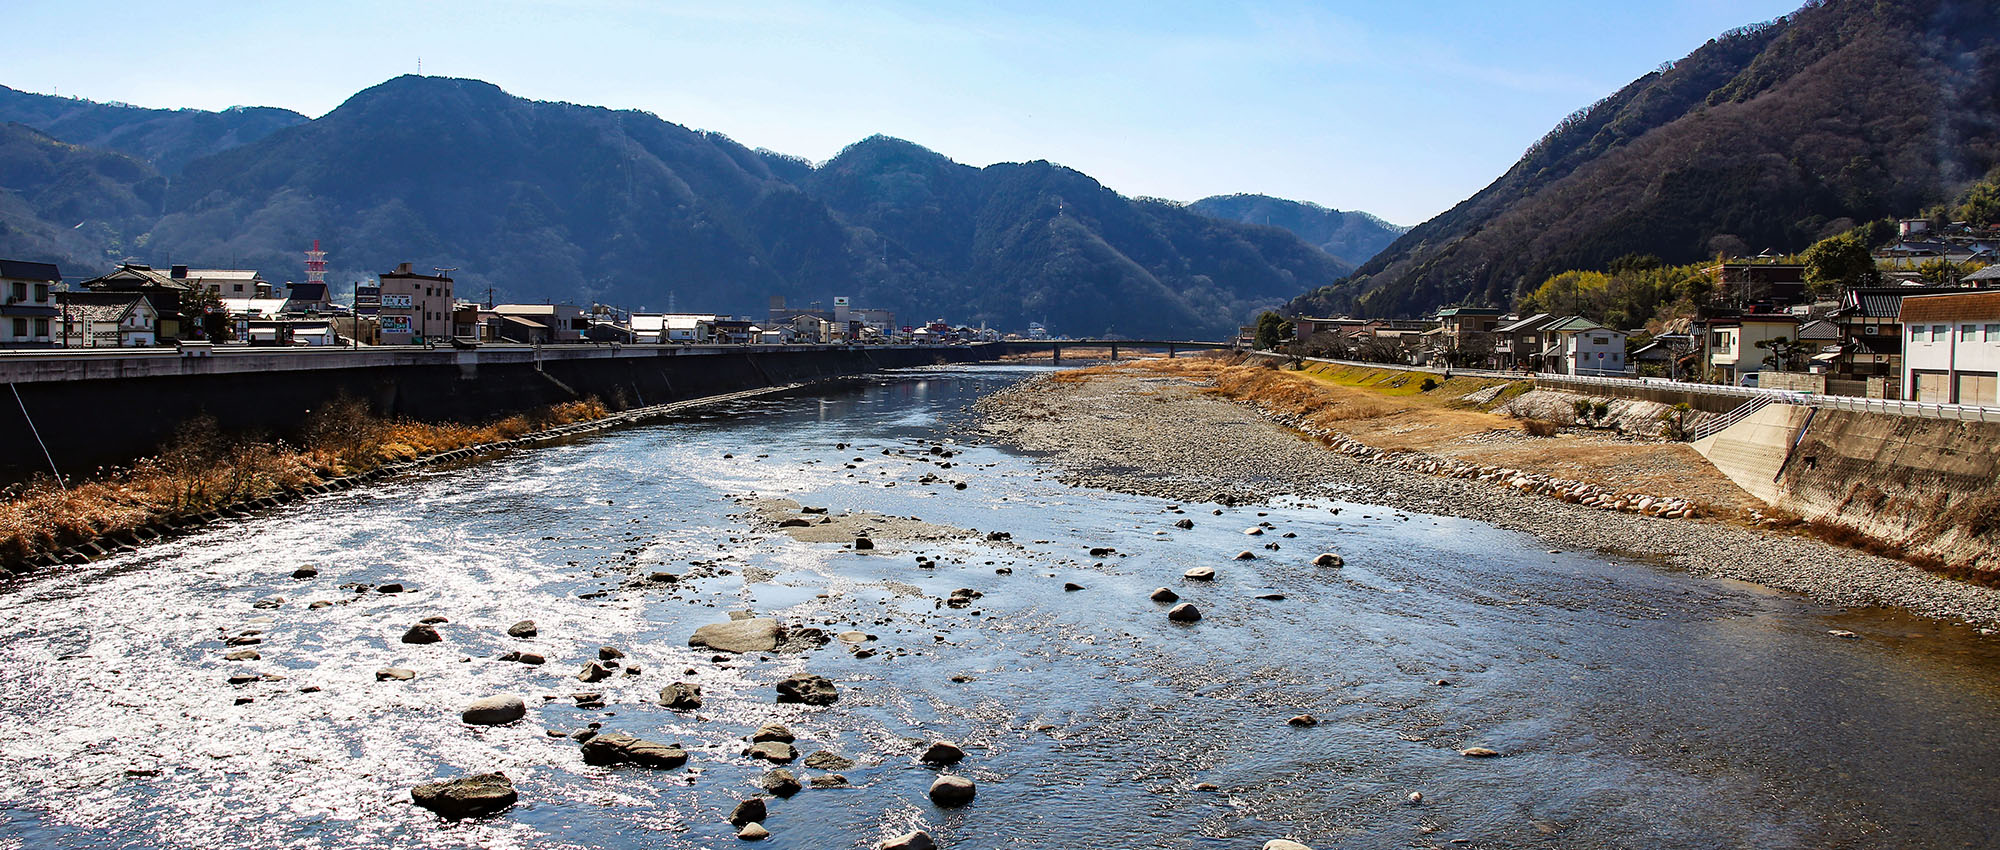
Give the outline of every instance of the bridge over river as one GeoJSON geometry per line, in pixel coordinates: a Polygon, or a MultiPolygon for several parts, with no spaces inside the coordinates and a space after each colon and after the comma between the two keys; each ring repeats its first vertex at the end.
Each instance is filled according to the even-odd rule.
{"type": "Polygon", "coordinates": [[[1121,350],[1164,350],[1168,357],[1175,357],[1180,351],[1195,350],[1235,350],[1235,343],[1189,340],[1079,339],[1057,340],[1010,340],[998,343],[1009,354],[1049,351],[1055,363],[1060,365],[1063,349],[1109,349],[1112,359],[1117,359],[1121,350]]]}

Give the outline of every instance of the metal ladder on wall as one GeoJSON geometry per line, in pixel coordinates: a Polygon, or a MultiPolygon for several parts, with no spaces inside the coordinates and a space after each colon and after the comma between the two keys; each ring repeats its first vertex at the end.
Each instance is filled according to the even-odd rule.
{"type": "Polygon", "coordinates": [[[1780,399],[1770,396],[1758,396],[1750,399],[1727,413],[1703,423],[1695,428],[1688,441],[1695,442],[1721,432],[1780,399]]]}

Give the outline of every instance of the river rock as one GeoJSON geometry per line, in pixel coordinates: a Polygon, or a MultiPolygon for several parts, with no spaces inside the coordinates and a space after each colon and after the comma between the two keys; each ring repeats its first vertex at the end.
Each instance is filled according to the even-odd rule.
{"type": "Polygon", "coordinates": [[[792,762],[796,757],[796,752],[791,744],[779,741],[754,742],[745,752],[746,756],[782,764],[792,762]]]}
{"type": "Polygon", "coordinates": [[[888,839],[878,845],[878,850],[936,850],[936,845],[931,837],[925,831],[919,830],[888,839]]]}
{"type": "Polygon", "coordinates": [[[581,749],[584,760],[587,764],[603,766],[623,764],[632,764],[644,767],[671,769],[685,764],[688,758],[686,751],[677,746],[645,740],[623,733],[600,733],[584,742],[581,749]]]}
{"type": "Polygon", "coordinates": [[[503,811],[518,800],[518,795],[511,782],[503,773],[494,772],[416,786],[411,793],[415,804],[448,818],[460,818],[491,814],[503,811]]]}
{"type": "Polygon", "coordinates": [[[1460,751],[1460,755],[1470,758],[1488,758],[1495,757],[1499,755],[1498,751],[1483,747],[1471,747],[1460,751]]]}
{"type": "Polygon", "coordinates": [[[767,724],[754,732],[750,739],[755,743],[770,742],[794,743],[796,739],[794,734],[785,726],[778,724],[767,724]]]}
{"type": "Polygon", "coordinates": [[[404,668],[382,668],[375,673],[377,681],[406,681],[415,678],[415,672],[404,668]]]}
{"type": "Polygon", "coordinates": [[[971,780],[958,776],[940,776],[929,788],[928,795],[935,804],[947,808],[964,806],[972,801],[976,794],[976,786],[971,780]]]}
{"type": "Polygon", "coordinates": [[[799,792],[803,787],[793,772],[786,768],[776,768],[764,774],[758,781],[759,786],[768,792],[781,797],[789,797],[799,792]]]}
{"type": "Polygon", "coordinates": [[[849,780],[843,775],[835,773],[813,776],[808,781],[812,788],[826,788],[845,787],[849,786],[849,780]]]}
{"type": "Polygon", "coordinates": [[[1242,533],[1247,536],[1260,536],[1265,533],[1264,528],[1254,526],[1249,528],[1244,529],[1242,533]]]}
{"type": "Polygon", "coordinates": [[[828,705],[838,700],[838,690],[834,683],[821,676],[809,674],[798,674],[779,681],[776,685],[777,701],[781,703],[798,703],[821,706],[828,705]]]}
{"type": "Polygon", "coordinates": [[[842,755],[828,751],[821,750],[808,755],[803,762],[807,767],[817,770],[835,771],[849,769],[855,766],[855,761],[842,755]]]}
{"type": "Polygon", "coordinates": [[[530,638],[538,636],[538,630],[534,620],[523,620],[512,625],[507,631],[509,636],[517,638],[530,638]]]}
{"type": "Polygon", "coordinates": [[[1154,602],[1167,603],[1176,602],[1180,598],[1177,593],[1170,589],[1165,587],[1159,587],[1149,595],[1154,602]]]}
{"type": "Polygon", "coordinates": [[[1183,575],[1185,579],[1196,581],[1212,581],[1216,574],[1214,569],[1209,567],[1197,567],[1186,570],[1183,575]]]}
{"type": "Polygon", "coordinates": [[[963,760],[966,754],[958,745],[949,741],[938,741],[931,744],[921,756],[921,761],[935,765],[948,765],[955,764],[963,760]]]}
{"type": "Polygon", "coordinates": [[[611,670],[599,662],[592,661],[587,663],[577,675],[576,678],[587,683],[592,683],[601,681],[612,676],[611,670]]]}
{"type": "Polygon", "coordinates": [[[599,659],[603,661],[609,661],[626,658],[626,654],[622,651],[612,646],[602,646],[598,651],[599,659]]]}
{"type": "Polygon", "coordinates": [[[301,580],[314,578],[319,575],[319,571],[316,567],[307,566],[298,568],[293,572],[292,577],[301,580]]]}
{"type": "Polygon", "coordinates": [[[517,696],[499,695],[485,698],[475,701],[462,712],[461,719],[465,724],[480,725],[501,725],[518,720],[525,716],[526,707],[524,701],[517,696]]]}
{"type": "Polygon", "coordinates": [[[1344,566],[1344,559],[1340,555],[1332,553],[1323,553],[1315,558],[1313,562],[1315,566],[1336,568],[1344,566]]]}
{"type": "Polygon", "coordinates": [[[1258,557],[1252,551],[1245,550],[1237,554],[1234,559],[1237,560],[1253,560],[1258,557]]]}
{"type": "Polygon", "coordinates": [[[872,539],[865,537],[857,537],[853,544],[853,548],[857,551],[864,551],[875,549],[872,539]]]}
{"type": "Polygon", "coordinates": [[[1073,582],[1066,582],[1063,589],[1067,592],[1075,592],[1085,589],[1083,585],[1073,582]]]}
{"type": "Polygon", "coordinates": [[[1286,722],[1290,725],[1297,727],[1310,727],[1318,725],[1320,721],[1313,715],[1309,713],[1295,715],[1286,722]]]}
{"type": "Polygon", "coordinates": [[[1263,846],[1261,850],[1311,850],[1310,847],[1301,843],[1285,839],[1274,839],[1266,842],[1263,846]]]}
{"type": "Polygon", "coordinates": [[[429,644],[438,642],[442,639],[440,634],[434,626],[420,623],[412,626],[402,635],[401,642],[408,644],[429,644]]]}
{"type": "Polygon", "coordinates": [[[759,823],[768,817],[767,807],[763,798],[759,797],[753,797],[741,801],[733,808],[728,818],[730,823],[739,826],[750,823],[759,823]]]}
{"type": "Polygon", "coordinates": [[[225,655],[225,660],[230,661],[252,661],[261,659],[261,655],[257,650],[245,648],[232,651],[225,655]]]}
{"type": "Polygon", "coordinates": [[[753,822],[742,825],[737,835],[738,839],[746,841],[760,841],[770,837],[771,833],[759,823],[753,822]]]}
{"type": "Polygon", "coordinates": [[[1194,528],[1194,522],[1190,519],[1183,518],[1174,523],[1174,527],[1185,530],[1190,530],[1194,528]]]}
{"type": "Polygon", "coordinates": [[[677,710],[691,710],[700,708],[703,704],[700,685],[686,682],[674,682],[660,691],[659,701],[662,706],[677,710]]]}
{"type": "Polygon", "coordinates": [[[1201,618],[1201,614],[1196,606],[1191,603],[1181,603],[1172,608],[1168,614],[1169,619],[1176,622],[1195,622],[1201,618]]]}
{"type": "Polygon", "coordinates": [[[776,619],[752,617],[702,626],[689,639],[689,646],[702,647],[733,653],[766,652],[775,650],[781,638],[782,626],[776,619]]]}

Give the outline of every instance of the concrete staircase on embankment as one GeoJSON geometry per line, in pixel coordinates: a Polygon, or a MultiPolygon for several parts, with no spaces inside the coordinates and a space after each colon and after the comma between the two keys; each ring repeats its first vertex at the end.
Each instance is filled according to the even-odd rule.
{"type": "Polygon", "coordinates": [[[1789,454],[1813,410],[1807,407],[1756,400],[1745,405],[1740,414],[1733,412],[1718,422],[1722,427],[1696,439],[1691,445],[1720,471],[1745,490],[1768,503],[1777,504],[1782,496],[1779,479],[1789,454]]]}

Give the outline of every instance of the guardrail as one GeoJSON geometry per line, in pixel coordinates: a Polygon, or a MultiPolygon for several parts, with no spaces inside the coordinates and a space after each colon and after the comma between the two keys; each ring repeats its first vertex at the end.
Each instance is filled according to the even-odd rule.
{"type": "Polygon", "coordinates": [[[1771,388],[1756,388],[1676,382],[1663,379],[1623,379],[1543,373],[1535,373],[1535,380],[1553,385],[1566,384],[1620,388],[1648,388],[1754,400],[1844,411],[1963,421],[2000,422],[2000,407],[1947,404],[1828,395],[1771,388]]]}

